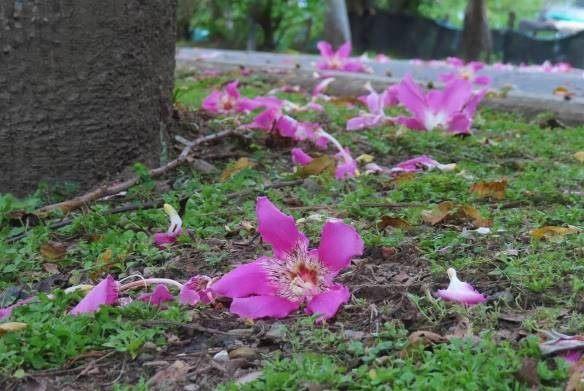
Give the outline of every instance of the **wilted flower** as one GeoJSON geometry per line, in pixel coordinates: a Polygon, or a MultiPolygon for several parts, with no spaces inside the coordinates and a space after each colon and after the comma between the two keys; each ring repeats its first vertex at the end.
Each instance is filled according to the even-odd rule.
{"type": "Polygon", "coordinates": [[[417,172],[427,170],[431,170],[435,168],[441,171],[449,171],[453,170],[456,166],[456,164],[442,164],[435,160],[431,157],[426,155],[422,155],[417,157],[407,160],[397,164],[391,170],[392,173],[396,173],[417,172]]]}
{"type": "Polygon", "coordinates": [[[487,300],[485,296],[481,294],[473,287],[468,283],[460,281],[457,276],[456,270],[450,267],[447,271],[450,281],[448,288],[446,290],[442,289],[437,291],[436,295],[446,301],[450,301],[470,306],[481,303],[487,300]]]}
{"type": "Polygon", "coordinates": [[[212,114],[229,114],[246,113],[262,107],[266,108],[275,107],[279,107],[283,104],[278,98],[272,97],[258,97],[251,99],[246,97],[242,97],[238,89],[238,85],[239,81],[236,80],[226,85],[221,91],[215,90],[205,98],[202,104],[202,108],[212,114]]]}
{"type": "Polygon", "coordinates": [[[293,148],[291,151],[292,159],[293,163],[297,165],[301,165],[302,166],[310,164],[313,160],[314,159],[300,148],[293,148]]]}
{"type": "Polygon", "coordinates": [[[448,63],[456,69],[452,72],[440,75],[440,78],[443,82],[448,83],[458,79],[466,80],[473,84],[485,86],[491,83],[490,77],[485,75],[477,75],[477,73],[484,68],[485,64],[478,61],[474,61],[467,63],[460,59],[452,57],[447,60],[448,63]]]}
{"type": "Polygon", "coordinates": [[[355,229],[339,220],[329,220],[324,224],[319,249],[309,249],[307,236],[298,231],[293,217],[284,214],[265,197],[259,197],[256,206],[256,213],[258,221],[258,231],[262,236],[263,240],[272,246],[273,255],[260,258],[253,262],[238,266],[215,283],[211,285],[211,289],[215,294],[233,298],[230,311],[244,318],[256,319],[266,317],[284,318],[306,302],[306,312],[310,314],[320,314],[319,320],[329,319],[335,315],[339,307],[350,299],[350,294],[347,287],[333,282],[336,275],[343,269],[349,266],[351,258],[363,254],[363,242],[355,229]]]}
{"type": "Polygon", "coordinates": [[[398,86],[398,97],[401,103],[412,113],[413,117],[398,117],[397,121],[409,128],[415,130],[428,131],[440,127],[454,134],[469,134],[472,120],[478,104],[487,92],[483,90],[477,93],[473,93],[470,83],[466,80],[458,79],[448,83],[442,91],[433,90],[426,93],[407,75],[398,86]]]}
{"type": "Polygon", "coordinates": [[[168,289],[165,284],[158,284],[152,292],[143,294],[138,297],[138,300],[157,306],[159,306],[165,302],[173,301],[174,297],[173,296],[168,289]]]}
{"type": "Polygon", "coordinates": [[[71,315],[76,315],[86,313],[97,312],[102,305],[114,305],[117,301],[120,288],[120,284],[110,275],[109,275],[92,289],[87,294],[70,312],[71,315]]]}
{"type": "Polygon", "coordinates": [[[178,213],[172,206],[168,204],[164,204],[164,210],[170,219],[170,225],[166,233],[156,233],[154,236],[154,244],[160,249],[164,249],[171,244],[175,242],[182,232],[182,220],[178,213]]]}
{"type": "Polygon", "coordinates": [[[366,72],[368,71],[364,64],[358,59],[350,59],[352,48],[350,41],[345,43],[335,52],[330,43],[321,40],[317,45],[321,55],[321,59],[316,63],[316,67],[321,70],[331,70],[351,72],[366,72]]]}

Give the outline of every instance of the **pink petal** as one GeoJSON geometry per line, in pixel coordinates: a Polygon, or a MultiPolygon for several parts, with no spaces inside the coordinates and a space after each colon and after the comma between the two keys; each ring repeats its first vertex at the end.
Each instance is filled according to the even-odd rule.
{"type": "Polygon", "coordinates": [[[382,124],[384,119],[384,115],[364,115],[362,116],[355,117],[348,120],[346,126],[346,130],[350,131],[359,130],[376,127],[382,124]]]}
{"type": "Polygon", "coordinates": [[[398,85],[394,85],[389,87],[383,92],[382,97],[383,103],[383,107],[390,107],[399,104],[398,93],[398,85]]]}
{"type": "Polygon", "coordinates": [[[298,127],[298,121],[287,115],[284,115],[279,118],[277,122],[276,127],[278,129],[281,136],[286,137],[294,138],[296,131],[298,127]]]}
{"type": "Polygon", "coordinates": [[[324,265],[333,272],[337,272],[349,266],[351,258],[362,255],[364,247],[363,241],[354,227],[346,224],[339,220],[329,220],[324,225],[322,231],[320,244],[318,250],[319,258],[324,265]]]}
{"type": "Polygon", "coordinates": [[[309,314],[318,314],[322,315],[317,320],[318,323],[329,319],[335,316],[339,308],[342,304],[346,304],[349,300],[351,295],[347,287],[339,284],[335,284],[326,291],[313,297],[308,304],[305,311],[309,314]]]}
{"type": "Polygon", "coordinates": [[[473,94],[469,99],[466,104],[463,110],[464,113],[471,119],[474,115],[478,106],[486,94],[488,89],[484,88],[478,92],[473,94]]]}
{"type": "Polygon", "coordinates": [[[283,213],[266,197],[258,197],[256,205],[256,214],[258,222],[258,226],[257,230],[261,235],[263,240],[268,244],[272,245],[274,252],[277,257],[281,257],[288,253],[292,252],[297,246],[306,246],[308,242],[307,238],[297,229],[294,218],[283,213]]]}
{"type": "Polygon", "coordinates": [[[211,291],[207,287],[209,282],[211,279],[205,276],[198,275],[189,279],[183,286],[179,293],[179,303],[185,305],[195,305],[201,302],[206,304],[212,302],[214,298],[211,291]]]}
{"type": "Polygon", "coordinates": [[[425,131],[427,130],[423,123],[417,119],[415,118],[399,117],[395,120],[400,124],[403,125],[412,130],[425,131]]]}
{"type": "Polygon", "coordinates": [[[168,233],[164,232],[166,233],[156,233],[153,240],[155,245],[160,249],[163,250],[170,246],[172,244],[176,242],[177,238],[180,234],[179,232],[179,235],[172,233],[168,233]]]}
{"type": "Polygon", "coordinates": [[[344,150],[339,152],[335,156],[339,161],[339,162],[336,168],[335,175],[336,179],[345,179],[354,177],[358,175],[358,170],[357,163],[352,157],[349,150],[346,147],[344,150]]]}
{"type": "Polygon", "coordinates": [[[348,58],[351,54],[352,50],[352,46],[350,41],[348,41],[339,47],[336,53],[339,58],[348,58]]]}
{"type": "Polygon", "coordinates": [[[139,296],[138,300],[149,303],[156,306],[160,306],[162,303],[175,300],[174,298],[168,289],[164,284],[157,285],[152,293],[146,293],[139,296]]]}
{"type": "Polygon", "coordinates": [[[240,94],[238,90],[238,85],[239,81],[237,80],[227,84],[224,89],[227,95],[236,100],[240,98],[240,94]]]}
{"type": "Polygon", "coordinates": [[[292,160],[294,164],[303,166],[307,165],[311,162],[312,162],[313,158],[302,150],[301,148],[293,148],[291,152],[292,156],[292,160]]]}
{"type": "Polygon", "coordinates": [[[0,309],[0,321],[4,320],[10,317],[12,313],[13,309],[27,304],[31,302],[34,298],[35,297],[29,297],[29,298],[17,301],[17,302],[7,307],[1,308],[0,309]]]}
{"type": "Polygon", "coordinates": [[[230,309],[231,312],[243,318],[250,319],[256,319],[268,317],[273,318],[285,318],[292,312],[298,309],[299,304],[278,296],[250,296],[252,297],[240,298],[235,298],[232,302],[230,309]]]}
{"type": "Polygon", "coordinates": [[[333,48],[332,48],[331,44],[325,41],[320,41],[317,43],[317,47],[320,52],[321,56],[326,57],[332,57],[334,54],[333,48]]]}
{"type": "Polygon", "coordinates": [[[326,78],[322,80],[315,86],[313,90],[312,95],[314,97],[321,95],[327,88],[335,79],[336,78],[331,77],[330,78],[326,78]]]}
{"type": "Polygon", "coordinates": [[[485,296],[481,294],[473,287],[467,283],[459,280],[454,269],[449,268],[448,273],[450,280],[449,287],[445,290],[437,290],[436,295],[446,301],[450,301],[466,305],[473,305],[481,303],[487,300],[485,296]]]}
{"type": "Polygon", "coordinates": [[[253,121],[248,126],[249,128],[262,130],[270,132],[274,130],[278,119],[282,115],[278,109],[272,108],[273,109],[268,109],[264,111],[255,117],[253,121]]]}
{"type": "Polygon", "coordinates": [[[268,258],[263,257],[253,262],[240,265],[212,284],[209,289],[214,295],[232,298],[246,297],[252,295],[270,295],[275,293],[276,289],[270,281],[267,273],[263,265],[265,262],[269,262],[268,258]]]}
{"type": "Polygon", "coordinates": [[[448,133],[457,134],[470,134],[470,128],[472,121],[466,114],[458,113],[453,115],[449,121],[447,128],[448,133]]]}
{"type": "Polygon", "coordinates": [[[431,169],[438,166],[439,163],[430,157],[425,155],[423,155],[401,162],[391,169],[392,172],[417,172],[421,171],[425,169],[431,169]]]}
{"type": "Polygon", "coordinates": [[[424,92],[413,80],[410,75],[406,75],[402,81],[398,85],[397,91],[398,99],[418,120],[424,118],[424,113],[428,106],[427,106],[424,92]]]}
{"type": "Polygon", "coordinates": [[[110,275],[109,275],[92,289],[70,312],[71,315],[76,315],[84,313],[89,313],[96,312],[101,305],[112,305],[117,302],[118,296],[119,283],[110,275]]]}
{"type": "Polygon", "coordinates": [[[218,113],[218,104],[221,97],[221,92],[215,90],[210,93],[203,101],[201,107],[205,110],[211,113],[216,114],[218,113]]]}
{"type": "Polygon", "coordinates": [[[443,111],[450,115],[461,110],[472,95],[472,86],[470,82],[462,79],[457,79],[447,84],[442,92],[442,100],[440,104],[440,111],[443,111]]]}
{"type": "Polygon", "coordinates": [[[576,363],[582,358],[583,354],[581,351],[575,350],[570,350],[562,353],[562,357],[567,361],[572,364],[576,363]]]}
{"type": "Polygon", "coordinates": [[[343,65],[342,70],[348,72],[361,72],[359,73],[366,72],[366,69],[367,70],[362,62],[358,60],[346,60],[343,65]]]}
{"type": "Polygon", "coordinates": [[[489,85],[491,82],[491,78],[488,76],[478,76],[474,78],[474,83],[478,85],[489,85]]]}

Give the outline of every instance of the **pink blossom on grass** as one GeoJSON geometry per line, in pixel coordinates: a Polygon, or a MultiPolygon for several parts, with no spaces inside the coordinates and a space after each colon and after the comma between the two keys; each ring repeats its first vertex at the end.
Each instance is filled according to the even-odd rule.
{"type": "Polygon", "coordinates": [[[391,169],[391,173],[397,173],[418,172],[427,170],[431,170],[435,168],[444,171],[450,171],[454,169],[456,165],[454,164],[442,164],[437,161],[426,155],[423,155],[407,160],[397,164],[391,169]]]}
{"type": "Polygon", "coordinates": [[[109,275],[92,289],[70,312],[71,315],[77,315],[87,313],[97,312],[102,305],[112,305],[116,303],[118,299],[119,287],[120,289],[119,283],[110,275],[109,275]]]}
{"type": "Polygon", "coordinates": [[[156,233],[154,236],[154,244],[160,249],[165,249],[170,245],[175,242],[182,232],[182,220],[176,211],[172,206],[168,204],[164,204],[164,210],[169,217],[170,221],[170,225],[166,233],[156,233]]]}
{"type": "Polygon", "coordinates": [[[485,302],[487,300],[485,296],[480,293],[473,287],[467,283],[459,280],[455,269],[449,268],[447,271],[450,281],[448,288],[439,290],[436,293],[437,296],[446,301],[456,302],[456,303],[470,306],[485,302]]]}
{"type": "Polygon", "coordinates": [[[349,119],[346,124],[346,129],[350,131],[376,127],[381,125],[393,123],[394,118],[386,116],[384,108],[397,105],[398,104],[397,93],[397,86],[389,86],[383,93],[379,94],[369,85],[370,94],[358,98],[367,105],[368,112],[361,112],[359,116],[349,119]]]}
{"type": "Polygon", "coordinates": [[[215,90],[202,101],[202,108],[208,112],[214,114],[230,114],[247,113],[261,107],[268,108],[281,106],[281,102],[278,98],[272,97],[258,97],[251,99],[246,97],[242,97],[238,89],[238,85],[239,81],[236,80],[226,85],[221,91],[215,90]]]}
{"type": "Polygon", "coordinates": [[[17,302],[11,305],[6,307],[0,308],[0,321],[7,319],[11,316],[13,310],[18,307],[28,304],[35,298],[33,297],[29,297],[29,298],[17,301],[17,302]]]}
{"type": "Polygon", "coordinates": [[[455,80],[447,84],[443,90],[433,90],[425,93],[423,89],[414,82],[409,74],[399,83],[397,91],[399,100],[411,113],[413,117],[398,117],[397,122],[413,130],[426,131],[441,128],[452,134],[470,134],[470,129],[475,111],[478,104],[486,92],[473,93],[471,85],[468,81],[460,79],[455,80]]]}
{"type": "Polygon", "coordinates": [[[353,59],[350,57],[352,49],[351,43],[347,42],[340,46],[338,50],[334,51],[331,44],[321,40],[317,45],[321,55],[321,57],[316,64],[317,69],[322,70],[330,70],[350,72],[357,72],[361,73],[369,71],[362,62],[360,59],[353,59]]]}
{"type": "Polygon", "coordinates": [[[296,147],[291,150],[292,160],[294,164],[304,166],[310,164],[313,160],[314,159],[300,148],[296,147]]]}
{"type": "Polygon", "coordinates": [[[491,81],[489,76],[476,74],[484,68],[485,64],[481,62],[475,61],[470,62],[465,64],[464,62],[459,59],[455,59],[458,61],[452,61],[453,65],[456,69],[452,72],[440,75],[440,78],[443,82],[448,83],[453,81],[457,79],[461,79],[466,80],[473,84],[484,86],[490,85],[491,81]]]}
{"type": "Polygon", "coordinates": [[[139,296],[138,300],[149,303],[156,306],[159,306],[165,302],[174,301],[174,297],[173,296],[168,289],[165,284],[160,284],[155,287],[152,293],[146,293],[139,296]]]}
{"type": "Polygon", "coordinates": [[[380,63],[388,63],[390,60],[390,58],[384,54],[380,54],[382,53],[375,55],[375,62],[380,63]]]}
{"type": "Polygon", "coordinates": [[[243,318],[254,319],[267,317],[282,318],[306,304],[305,311],[310,314],[319,314],[318,321],[323,321],[334,316],[341,305],[347,302],[351,296],[347,288],[332,281],[340,271],[349,266],[351,258],[361,255],[363,251],[363,242],[355,229],[339,220],[328,220],[323,227],[319,249],[309,249],[308,238],[298,230],[293,217],[283,214],[266,196],[257,199],[256,212],[258,223],[258,230],[264,241],[272,246],[273,254],[239,266],[211,285],[211,290],[217,295],[233,298],[230,311],[243,318]]]}
{"type": "Polygon", "coordinates": [[[184,305],[194,305],[200,303],[207,304],[214,301],[214,297],[209,288],[213,280],[209,277],[202,275],[196,275],[188,280],[181,289],[179,295],[179,302],[184,305]]]}

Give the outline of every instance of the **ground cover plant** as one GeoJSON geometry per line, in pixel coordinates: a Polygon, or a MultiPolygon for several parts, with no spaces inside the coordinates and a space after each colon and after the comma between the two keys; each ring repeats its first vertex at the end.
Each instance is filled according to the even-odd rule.
{"type": "MultiPolygon", "coordinates": [[[[414,106],[386,105],[382,120],[348,131],[346,121],[368,114],[367,96],[360,100],[328,96],[324,86],[310,96],[291,86],[267,84],[259,74],[192,72],[177,75],[174,139],[187,140],[229,129],[239,129],[233,135],[197,147],[188,164],[163,178],[152,178],[140,164],[134,168],[141,180],[124,194],[103,199],[77,211],[41,219],[30,213],[41,206],[69,198],[67,190],[44,187],[26,200],[0,195],[0,295],[3,321],[0,325],[0,372],[2,389],[33,387],[140,389],[408,389],[563,389],[576,365],[543,344],[553,330],[566,335],[584,334],[584,244],[581,233],[584,211],[582,203],[584,127],[548,127],[552,121],[481,109],[468,115],[463,105],[447,114],[462,120],[465,136],[437,130],[423,132],[407,129],[406,115],[424,115],[414,106]],[[304,278],[295,282],[284,303],[267,318],[240,305],[258,292],[255,284],[244,293],[224,293],[252,280],[248,275],[240,280],[220,280],[254,260],[264,258],[289,244],[277,229],[291,222],[322,255],[327,225],[359,235],[341,267],[330,267],[332,261],[319,257],[326,268],[311,263],[308,249],[292,260],[274,255],[274,262],[289,261],[304,278]],[[89,289],[107,280],[121,305],[81,305],[89,289]],[[322,285],[321,293],[340,292],[336,305],[328,312],[301,305],[322,285]],[[268,201],[282,212],[269,212],[284,220],[264,230],[259,205],[268,201]],[[264,98],[272,90],[286,105],[264,98]],[[263,131],[260,114],[272,118],[263,131]],[[333,147],[323,149],[323,136],[333,147]]],[[[341,237],[332,246],[338,252],[349,240],[341,237]]],[[[183,145],[171,142],[169,154],[182,151],[183,145]]],[[[289,281],[279,268],[280,281],[289,281]]]]}

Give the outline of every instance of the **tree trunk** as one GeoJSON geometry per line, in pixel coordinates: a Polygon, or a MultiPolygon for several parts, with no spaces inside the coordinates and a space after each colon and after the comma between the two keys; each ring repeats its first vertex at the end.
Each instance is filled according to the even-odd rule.
{"type": "Polygon", "coordinates": [[[40,180],[50,183],[75,182],[84,190],[137,161],[150,165],[159,163],[161,136],[170,113],[174,66],[175,21],[176,1],[115,0],[0,0],[0,191],[22,195],[35,190],[40,180]]]}
{"type": "Polygon", "coordinates": [[[490,55],[492,47],[491,33],[488,25],[486,3],[484,0],[469,0],[466,8],[462,36],[462,56],[467,61],[480,59],[482,54],[486,54],[487,59],[490,55]]]}
{"type": "Polygon", "coordinates": [[[351,34],[346,5],[345,0],[326,0],[326,9],[324,31],[324,36],[325,40],[333,44],[336,48],[345,42],[351,41],[351,34]]]}

